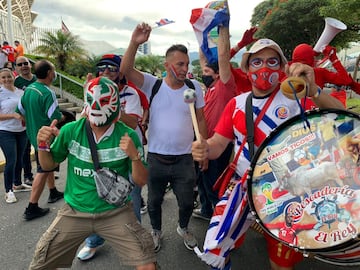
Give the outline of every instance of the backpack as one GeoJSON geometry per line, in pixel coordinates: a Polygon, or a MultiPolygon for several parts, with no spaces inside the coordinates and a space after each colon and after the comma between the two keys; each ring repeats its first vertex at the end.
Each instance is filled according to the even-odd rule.
{"type": "MultiPolygon", "coordinates": [[[[162,83],[162,79],[157,79],[157,80],[152,89],[150,98],[149,99],[149,108],[150,108],[152,101],[155,95],[157,94],[162,83]]],[[[193,83],[190,79],[185,79],[185,84],[190,88],[195,90],[195,87],[193,83]]]]}
{"type": "MultiPolygon", "coordinates": [[[[154,97],[158,92],[163,80],[161,79],[157,79],[151,91],[151,94],[149,100],[149,112],[146,120],[142,122],[145,124],[142,124],[141,129],[143,137],[143,144],[145,145],[147,144],[146,131],[148,128],[147,124],[148,125],[150,114],[150,109],[152,101],[154,97]]],[[[190,79],[185,79],[185,84],[190,88],[195,90],[195,87],[193,83],[190,79]]],[[[195,107],[195,102],[194,105],[195,107]]]]}

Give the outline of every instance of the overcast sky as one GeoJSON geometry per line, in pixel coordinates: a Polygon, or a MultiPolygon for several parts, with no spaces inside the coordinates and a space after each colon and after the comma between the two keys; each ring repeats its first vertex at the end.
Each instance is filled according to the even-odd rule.
{"type": "MultiPolygon", "coordinates": [[[[78,35],[83,39],[88,40],[105,40],[115,47],[119,47],[126,48],[133,29],[135,28],[137,24],[143,21],[153,25],[162,18],[166,18],[176,22],[159,28],[153,29],[150,38],[152,52],[155,54],[163,55],[166,49],[173,44],[181,43],[189,47],[190,51],[198,51],[198,45],[191,25],[189,21],[192,9],[196,8],[203,7],[210,1],[206,0],[182,0],[178,1],[164,0],[134,0],[128,1],[116,0],[35,0],[31,10],[39,14],[34,22],[35,26],[42,27],[61,28],[61,18],[72,33],[78,35]]],[[[228,0],[231,15],[230,26],[230,32],[232,36],[231,43],[234,44],[241,38],[243,32],[250,27],[250,21],[254,7],[263,1],[257,0],[248,1],[232,0],[228,0]]]]}

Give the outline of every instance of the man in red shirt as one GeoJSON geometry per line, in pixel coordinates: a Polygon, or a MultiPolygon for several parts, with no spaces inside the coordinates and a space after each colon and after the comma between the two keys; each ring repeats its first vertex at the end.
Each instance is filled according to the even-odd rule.
{"type": "Polygon", "coordinates": [[[8,61],[12,62],[14,66],[15,61],[15,57],[16,49],[14,47],[10,46],[8,42],[4,40],[2,48],[6,53],[8,57],[8,61]]]}

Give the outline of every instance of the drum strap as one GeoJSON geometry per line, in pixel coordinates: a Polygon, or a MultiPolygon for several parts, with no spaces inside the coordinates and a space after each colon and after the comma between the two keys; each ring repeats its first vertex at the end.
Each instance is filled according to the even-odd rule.
{"type": "Polygon", "coordinates": [[[254,129],[258,124],[267,110],[279,89],[276,89],[276,90],[272,92],[270,96],[266,102],[264,106],[260,111],[260,113],[256,119],[254,124],[253,117],[253,110],[252,103],[253,93],[249,94],[246,100],[246,123],[247,135],[246,139],[248,144],[250,158],[250,162],[251,161],[254,155],[254,129]]]}

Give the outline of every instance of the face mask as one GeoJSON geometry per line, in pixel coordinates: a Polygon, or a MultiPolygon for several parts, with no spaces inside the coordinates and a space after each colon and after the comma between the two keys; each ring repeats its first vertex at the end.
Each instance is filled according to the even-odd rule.
{"type": "Polygon", "coordinates": [[[248,72],[248,77],[251,82],[257,89],[261,90],[266,91],[273,87],[274,85],[278,84],[279,80],[280,73],[279,70],[273,70],[267,67],[265,67],[253,72],[248,72]]]}
{"type": "Polygon", "coordinates": [[[103,126],[108,125],[118,120],[120,116],[120,106],[119,93],[118,88],[116,84],[110,80],[104,77],[98,77],[88,82],[88,83],[85,87],[85,113],[91,123],[92,123],[96,126],[103,126]]]}
{"type": "Polygon", "coordinates": [[[202,75],[202,80],[204,84],[208,89],[210,86],[214,81],[213,77],[210,75],[202,75]]]}

